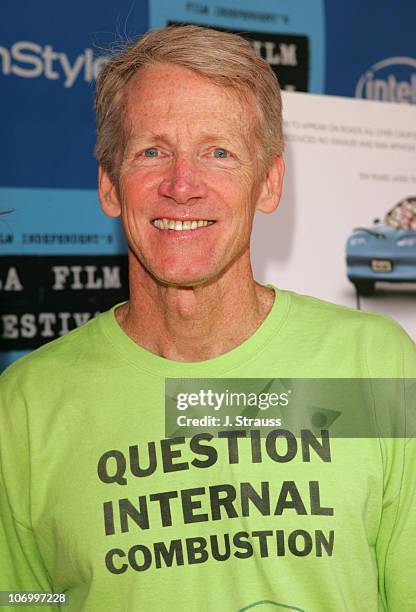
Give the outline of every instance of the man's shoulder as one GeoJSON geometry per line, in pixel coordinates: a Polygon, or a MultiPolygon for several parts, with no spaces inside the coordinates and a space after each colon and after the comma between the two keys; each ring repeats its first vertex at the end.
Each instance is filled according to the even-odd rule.
{"type": "Polygon", "coordinates": [[[95,351],[94,347],[100,334],[99,330],[103,318],[108,317],[108,312],[99,315],[61,337],[51,341],[23,356],[13,363],[2,373],[1,378],[3,383],[15,381],[18,385],[21,380],[32,379],[42,385],[49,379],[51,385],[63,373],[79,362],[85,361],[95,351]]]}
{"type": "Polygon", "coordinates": [[[291,293],[290,298],[291,304],[288,331],[292,337],[296,337],[296,347],[298,351],[303,350],[311,355],[324,355],[334,362],[334,366],[348,355],[352,372],[355,365],[361,367],[363,374],[367,376],[388,377],[401,376],[416,377],[416,346],[414,342],[397,322],[387,316],[377,313],[358,310],[335,304],[317,298],[291,293]]]}
{"type": "Polygon", "coordinates": [[[291,299],[291,310],[293,315],[301,316],[303,322],[308,323],[314,322],[316,324],[328,326],[332,326],[336,325],[339,333],[344,330],[350,332],[354,330],[365,332],[378,333],[387,333],[395,335],[406,335],[402,327],[395,321],[388,316],[370,311],[359,310],[346,306],[333,303],[322,299],[293,292],[289,292],[291,299]]]}

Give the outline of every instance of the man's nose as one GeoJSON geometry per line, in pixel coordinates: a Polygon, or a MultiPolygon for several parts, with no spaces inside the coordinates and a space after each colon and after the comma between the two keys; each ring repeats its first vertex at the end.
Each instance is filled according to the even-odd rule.
{"type": "Polygon", "coordinates": [[[180,204],[189,203],[190,200],[204,198],[207,194],[207,186],[201,175],[197,167],[197,162],[191,159],[185,158],[178,158],[173,161],[168,174],[162,181],[159,186],[159,195],[169,198],[180,204]]]}

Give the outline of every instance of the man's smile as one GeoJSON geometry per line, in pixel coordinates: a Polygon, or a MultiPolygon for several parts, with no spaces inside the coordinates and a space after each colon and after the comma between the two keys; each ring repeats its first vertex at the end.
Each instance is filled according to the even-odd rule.
{"type": "Polygon", "coordinates": [[[190,230],[194,230],[211,225],[216,222],[212,220],[200,219],[189,220],[183,221],[174,219],[164,218],[157,218],[159,219],[154,219],[151,223],[157,228],[161,230],[174,230],[179,231],[190,230]]]}

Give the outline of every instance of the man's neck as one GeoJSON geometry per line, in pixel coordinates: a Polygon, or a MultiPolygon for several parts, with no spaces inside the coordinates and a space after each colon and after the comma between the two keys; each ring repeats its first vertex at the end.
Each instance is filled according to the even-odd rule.
{"type": "Polygon", "coordinates": [[[224,275],[217,281],[194,287],[177,287],[163,285],[148,276],[139,280],[131,275],[130,282],[130,301],[116,311],[117,321],[126,333],[141,346],[153,353],[171,360],[189,362],[211,359],[231,350],[241,344],[253,334],[271,310],[274,299],[274,291],[254,282],[250,266],[248,273],[242,274],[224,275]]]}

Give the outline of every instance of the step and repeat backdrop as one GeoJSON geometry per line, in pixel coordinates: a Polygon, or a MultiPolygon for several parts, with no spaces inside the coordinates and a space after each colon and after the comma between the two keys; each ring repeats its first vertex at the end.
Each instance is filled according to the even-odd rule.
{"type": "Polygon", "coordinates": [[[282,206],[272,221],[256,220],[254,238],[256,275],[261,280],[349,305],[383,312],[397,319],[416,338],[415,288],[416,283],[416,213],[416,150],[416,44],[414,34],[416,4],[411,0],[385,2],[353,0],[345,4],[334,0],[117,0],[95,0],[58,3],[48,0],[21,5],[10,0],[2,2],[0,28],[1,139],[0,162],[0,370],[26,352],[62,335],[128,296],[126,247],[119,223],[102,215],[96,193],[97,169],[92,153],[96,134],[92,105],[95,81],[110,50],[150,29],[176,23],[192,23],[243,34],[277,74],[284,92],[287,177],[282,206]],[[389,249],[374,253],[370,240],[379,232],[378,244],[389,242],[389,249]],[[406,262],[404,284],[399,269],[406,262]]]}

